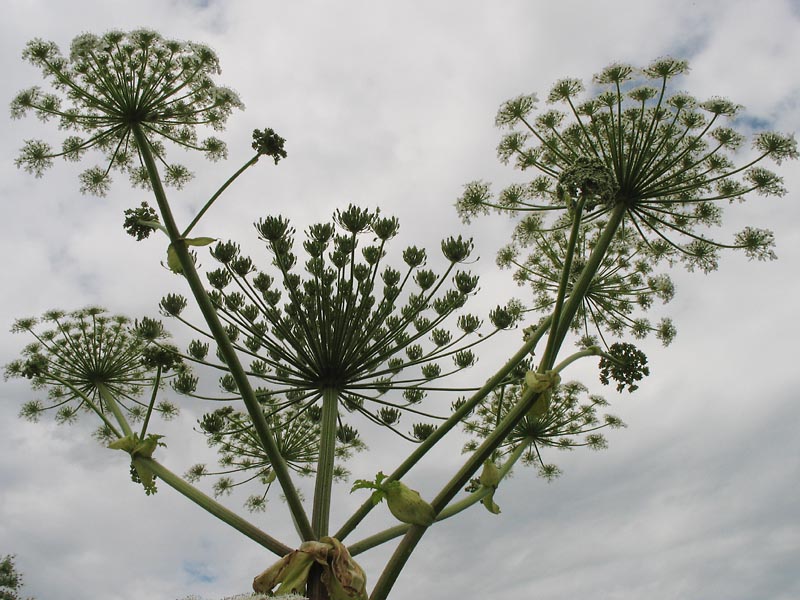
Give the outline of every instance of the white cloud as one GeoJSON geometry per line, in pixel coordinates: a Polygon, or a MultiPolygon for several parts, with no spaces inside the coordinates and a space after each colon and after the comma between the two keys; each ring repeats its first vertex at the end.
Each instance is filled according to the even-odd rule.
{"type": "MultiPolygon", "coordinates": [[[[498,135],[492,124],[498,103],[520,93],[545,92],[559,76],[589,77],[614,59],[642,64],[673,51],[692,59],[686,88],[700,97],[722,94],[748,107],[748,114],[790,132],[798,123],[798,10],[789,2],[718,1],[435,3],[122,2],[14,2],[6,11],[0,43],[5,73],[0,89],[8,101],[18,90],[39,82],[34,69],[17,59],[26,40],[40,36],[65,46],[78,32],[150,26],[170,36],[207,42],[220,53],[224,82],[241,93],[248,111],[233,116],[227,135],[232,159],[219,166],[186,156],[197,178],[178,198],[178,218],[185,220],[248,154],[252,128],[270,126],[286,137],[290,157],[279,165],[259,164],[212,211],[202,234],[239,239],[254,255],[260,250],[250,222],[280,210],[300,229],[350,202],[375,206],[400,217],[402,243],[437,247],[439,239],[460,230],[476,237],[483,280],[479,306],[524,293],[493,269],[493,254],[509,232],[505,219],[488,219],[467,227],[459,224],[451,204],[465,182],[479,177],[502,184],[523,179],[493,157],[498,135]]],[[[609,598],[792,598],[800,595],[791,561],[800,548],[796,508],[798,459],[795,349],[798,328],[794,305],[798,295],[800,171],[792,163],[782,169],[790,196],[729,207],[732,231],[752,222],[775,229],[780,261],[764,265],[729,256],[713,276],[675,274],[678,297],[664,312],[674,317],[680,334],[671,348],[645,343],[653,374],[632,399],[597,388],[594,367],[578,368],[576,375],[606,394],[630,428],[612,433],[607,452],[558,454],[565,477],[549,485],[522,468],[495,496],[504,513],[496,518],[479,507],[429,531],[395,588],[395,598],[531,597],[557,599],[592,594],[609,598]]],[[[148,499],[129,480],[125,455],[104,451],[78,430],[17,421],[18,402],[33,397],[21,382],[10,381],[0,390],[0,554],[14,552],[30,593],[40,599],[221,597],[246,590],[253,575],[269,565],[272,557],[167,489],[148,499]]],[[[146,198],[119,178],[107,200],[79,196],[74,164],[58,164],[39,181],[10,166],[23,139],[58,133],[29,119],[7,123],[0,151],[0,250],[6,258],[0,308],[5,323],[56,306],[70,309],[94,302],[133,316],[155,312],[159,297],[182,284],[159,265],[166,250],[155,240],[135,244],[121,230],[122,211],[146,198]]],[[[191,408],[167,427],[166,465],[181,473],[196,455],[211,456],[201,440],[185,435],[204,408],[191,408]]],[[[414,481],[428,498],[459,459],[457,442],[414,473],[414,481]]],[[[361,477],[395,463],[398,450],[375,436],[352,466],[361,477]]],[[[254,517],[257,524],[284,540],[294,539],[285,506],[275,497],[267,514],[254,517]]],[[[359,557],[373,584],[390,550],[382,548],[359,557]]],[[[337,523],[362,500],[338,485],[337,523]]],[[[0,360],[12,361],[21,343],[19,336],[1,336],[0,360]]],[[[366,535],[391,521],[381,506],[366,522],[366,535]]],[[[502,349],[494,349],[479,365],[489,370],[502,349]]]]}

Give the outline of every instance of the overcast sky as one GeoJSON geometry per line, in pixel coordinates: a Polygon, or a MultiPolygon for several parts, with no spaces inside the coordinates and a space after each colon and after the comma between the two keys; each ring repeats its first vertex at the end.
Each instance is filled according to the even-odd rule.
{"type": "MultiPolygon", "coordinates": [[[[182,192],[171,194],[182,222],[248,155],[251,129],[271,126],[287,139],[288,159],[275,168],[264,160],[210,214],[201,233],[257,247],[251,221],[278,212],[291,217],[299,230],[353,201],[400,217],[401,243],[436,247],[441,238],[459,231],[475,237],[483,283],[475,306],[492,306],[513,295],[528,299],[505,272],[494,271],[494,254],[508,236],[511,222],[499,216],[460,225],[452,205],[466,182],[481,178],[500,185],[525,179],[496,160],[494,114],[502,100],[534,91],[542,97],[559,77],[589,78],[613,60],[642,65],[663,54],[687,58],[692,68],[684,87],[699,98],[722,94],[745,106],[749,117],[777,131],[793,132],[800,121],[800,4],[795,0],[717,0],[357,2],[4,0],[0,39],[3,69],[0,99],[41,82],[36,70],[19,59],[25,42],[39,36],[66,48],[77,33],[151,26],[169,37],[206,42],[218,52],[224,72],[219,81],[239,91],[248,109],[232,116],[225,138],[231,149],[229,162],[208,165],[198,158],[185,159],[199,176],[182,192]]],[[[610,450],[549,455],[565,472],[554,484],[537,479],[533,470],[520,469],[494,496],[504,512],[495,517],[479,506],[429,531],[392,592],[396,600],[477,598],[600,599],[790,600],[800,597],[800,435],[797,299],[800,295],[800,169],[795,162],[779,169],[791,193],[728,208],[727,232],[751,225],[775,230],[779,261],[766,264],[726,255],[718,272],[706,276],[674,270],[677,298],[663,310],[676,324],[679,336],[666,350],[655,341],[643,343],[653,374],[635,395],[618,395],[598,384],[592,364],[569,373],[609,399],[629,427],[609,434],[610,450]]],[[[41,600],[173,600],[193,593],[211,600],[242,591],[275,558],[163,486],[154,498],[130,483],[125,455],[100,448],[89,436],[89,426],[56,427],[50,418],[33,425],[16,418],[21,403],[37,396],[20,380],[0,384],[0,555],[14,553],[27,582],[25,592],[41,600]]],[[[31,119],[5,122],[0,139],[0,248],[6,260],[0,297],[0,329],[7,331],[14,319],[56,307],[72,309],[95,303],[131,316],[154,315],[162,294],[182,290],[182,281],[161,268],[164,246],[154,241],[137,244],[121,230],[122,211],[148,198],[119,178],[107,199],[80,196],[76,164],[59,163],[38,181],[12,164],[23,138],[61,139],[60,133],[31,119]]],[[[169,445],[156,456],[178,473],[210,453],[191,427],[206,407],[188,405],[176,422],[158,427],[169,445]]],[[[458,439],[408,477],[430,499],[460,461],[458,439]]],[[[398,449],[363,431],[370,448],[350,465],[359,478],[395,467],[398,449]]],[[[274,497],[267,512],[253,517],[258,525],[294,546],[297,542],[284,505],[274,497]]],[[[335,487],[334,528],[360,502],[342,485],[335,487]]],[[[392,547],[359,556],[371,588],[392,547]]],[[[26,339],[0,334],[0,364],[14,360],[26,339]]],[[[503,359],[497,347],[479,362],[479,378],[486,378],[503,359]]],[[[367,534],[393,522],[382,506],[365,523],[367,534]]],[[[518,333],[511,333],[504,347],[516,347],[518,333]]],[[[232,497],[228,505],[241,512],[241,498],[232,497]]]]}

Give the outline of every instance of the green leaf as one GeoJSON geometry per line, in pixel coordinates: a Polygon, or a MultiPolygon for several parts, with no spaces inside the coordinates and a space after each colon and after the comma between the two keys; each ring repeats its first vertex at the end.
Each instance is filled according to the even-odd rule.
{"type": "MultiPolygon", "coordinates": [[[[173,243],[171,243],[168,248],[167,253],[167,266],[173,273],[180,274],[184,271],[182,267],[173,243]]],[[[185,238],[181,240],[186,246],[206,246],[216,241],[216,238],[206,237],[199,237],[195,238],[185,238]]]]}
{"type": "Polygon", "coordinates": [[[195,238],[186,238],[182,240],[188,246],[205,246],[210,244],[216,241],[216,238],[206,237],[199,237],[195,238]]]}
{"type": "Polygon", "coordinates": [[[481,504],[486,507],[489,512],[493,514],[500,514],[501,511],[499,507],[493,500],[494,492],[494,488],[490,493],[481,500],[481,504]]]}

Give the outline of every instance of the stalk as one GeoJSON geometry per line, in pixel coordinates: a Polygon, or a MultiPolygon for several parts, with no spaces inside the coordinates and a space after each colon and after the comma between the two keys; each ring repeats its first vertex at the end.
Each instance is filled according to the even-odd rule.
{"type": "MultiPolygon", "coordinates": [[[[494,431],[489,435],[445,486],[431,503],[435,513],[440,513],[483,463],[502,442],[531,408],[540,395],[528,389],[517,404],[509,412],[494,431]]],[[[419,541],[427,530],[424,526],[412,525],[397,547],[383,571],[371,595],[369,600],[385,600],[405,564],[419,541]]]]}
{"type": "Polygon", "coordinates": [[[183,232],[182,237],[186,237],[206,212],[224,191],[247,169],[255,164],[259,158],[258,154],[247,162],[222,185],[206,203],[183,232]]]}
{"type": "MultiPolygon", "coordinates": [[[[544,371],[552,367],[563,340],[590,284],[595,275],[616,232],[623,219],[626,209],[625,203],[619,202],[611,212],[611,216],[590,256],[563,309],[551,354],[543,357],[539,370],[544,371]]],[[[540,395],[528,389],[517,403],[445,486],[431,503],[436,514],[440,512],[506,437],[531,408],[540,395]]],[[[369,600],[385,600],[405,564],[427,528],[419,525],[412,525],[398,546],[383,571],[369,600]]]]}
{"type": "Polygon", "coordinates": [[[196,488],[152,458],[137,456],[132,459],[133,464],[154,473],[159,479],[208,512],[268,550],[281,557],[289,553],[292,549],[248,522],[196,488]]]}
{"type": "Polygon", "coordinates": [[[563,310],[558,329],[558,333],[555,342],[555,350],[547,360],[545,370],[551,368],[554,363],[561,345],[569,330],[570,325],[582,302],[592,280],[605,257],[606,252],[624,218],[627,208],[624,202],[619,202],[610,213],[610,218],[589,257],[580,276],[576,282],[563,310]]]}
{"type": "Polygon", "coordinates": [[[325,388],[323,392],[323,398],[321,422],[321,433],[320,448],[315,483],[312,519],[312,528],[317,539],[328,535],[331,501],[331,494],[333,477],[337,426],[338,420],[338,391],[334,388],[325,388]]]}
{"type": "Polygon", "coordinates": [[[141,429],[140,438],[144,438],[152,413],[159,387],[161,374],[161,365],[157,369],[157,370],[150,401],[149,403],[147,412],[141,429]]]}
{"type": "MultiPolygon", "coordinates": [[[[338,424],[338,391],[334,388],[324,388],[321,421],[320,447],[316,474],[312,516],[312,527],[317,539],[328,535],[335,453],[337,422],[338,424]]],[[[323,572],[321,568],[312,568],[309,576],[307,590],[310,600],[328,600],[327,590],[320,579],[323,572]]]]}
{"type": "MultiPolygon", "coordinates": [[[[399,479],[404,475],[443,437],[454,427],[462,422],[462,419],[499,385],[513,370],[522,361],[532,352],[538,342],[546,332],[552,319],[548,317],[530,336],[520,349],[461,407],[457,410],[445,421],[424,441],[387,477],[386,482],[399,479]]],[[[369,498],[356,511],[341,527],[334,537],[342,541],[363,519],[375,506],[369,498]]]]}
{"type": "MultiPolygon", "coordinates": [[[[412,527],[408,524],[401,524],[377,533],[347,547],[349,553],[354,556],[404,534],[412,527]]],[[[459,513],[480,501],[492,491],[488,488],[481,488],[459,501],[449,505],[438,514],[434,521],[438,522],[453,516],[459,513]]],[[[514,450],[506,461],[500,468],[501,479],[505,477],[524,452],[527,446],[521,443],[514,450]]]]}
{"type": "Polygon", "coordinates": [[[148,173],[164,224],[181,265],[184,275],[231,374],[235,381],[251,419],[255,430],[269,458],[287,501],[290,510],[303,540],[312,540],[315,536],[286,464],[279,450],[244,370],[197,272],[192,258],[174,220],[148,141],[140,125],[138,125],[133,127],[134,136],[140,153],[148,173]]]}
{"type": "Polygon", "coordinates": [[[554,353],[554,347],[561,318],[561,313],[566,293],[576,245],[580,229],[582,212],[585,203],[585,199],[582,194],[577,203],[573,216],[573,223],[563,264],[560,282],[555,305],[553,312],[553,318],[551,330],[547,342],[542,362],[545,363],[550,355],[554,353]]]}
{"type": "Polygon", "coordinates": [[[113,396],[104,384],[98,382],[96,386],[102,400],[107,405],[119,424],[125,436],[132,436],[133,432],[129,424],[125,418],[118,404],[113,396]]]}

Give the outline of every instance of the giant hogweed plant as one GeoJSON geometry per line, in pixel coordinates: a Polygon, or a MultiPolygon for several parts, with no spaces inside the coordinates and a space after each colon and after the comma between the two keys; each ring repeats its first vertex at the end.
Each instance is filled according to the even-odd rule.
{"type": "MultiPolygon", "coordinates": [[[[565,107],[535,114],[536,96],[521,96],[501,105],[496,124],[509,130],[498,147],[500,158],[535,176],[494,196],[486,182],[469,183],[455,206],[466,221],[497,210],[519,219],[512,240],[498,255],[498,266],[515,268],[514,278],[533,291],[530,304],[513,301],[490,312],[488,333],[480,317],[464,312],[466,301],[479,290],[477,278],[462,268],[472,249],[472,241],[452,236],[441,243],[444,267],[439,273],[427,267],[428,252],[412,246],[401,252],[402,263],[386,266],[400,224],[394,219],[353,205],[304,230],[303,260],[295,254],[295,230],[280,216],[265,216],[255,226],[271,260],[261,268],[234,241],[218,242],[210,225],[203,236],[189,236],[230,185],[265,155],[277,165],[286,155],[284,140],[269,128],[253,132],[253,156],[223,184],[185,227],[177,226],[164,184],[179,188],[192,176],[186,168],[166,160],[169,145],[202,152],[212,160],[226,157],[225,143],[214,137],[198,138],[203,128],[221,129],[234,109],[243,106],[234,92],[215,83],[219,60],[205,45],[168,40],[149,30],[78,36],[65,57],[53,43],[35,39],[24,49],[23,58],[41,69],[52,90],[29,88],[11,102],[13,118],[31,112],[72,132],[57,149],[40,140],[26,140],[16,165],[40,177],[58,156],[73,161],[96,149],[105,160],[79,175],[82,192],[108,194],[113,170],[128,173],[133,183],[150,189],[155,203],[125,210],[125,229],[140,241],[155,231],[167,237],[167,266],[184,281],[204,323],[193,323],[184,292],[167,294],[160,303],[161,313],[190,327],[198,336],[182,350],[165,343],[162,324],[147,318],[130,326],[97,310],[45,314],[46,332],[35,319],[19,319],[13,329],[37,338],[5,372],[46,388],[59,421],[68,422],[87,411],[99,418],[98,438],[130,455],[133,477],[151,493],[158,479],[281,558],[253,580],[255,593],[305,594],[314,599],[367,599],[366,576],[353,556],[403,536],[368,597],[385,599],[426,529],[478,503],[497,515],[496,490],[515,464],[533,464],[544,478],[559,472],[541,456],[549,448],[606,447],[601,428],[623,426],[618,417],[598,413],[607,403],[578,382],[561,383],[561,375],[577,360],[600,357],[600,381],[633,391],[648,372],[646,356],[629,343],[608,338],[654,334],[667,344],[675,334],[672,322],[651,323],[645,316],[655,300],[669,301],[675,289],[657,266],[683,261],[689,269],[713,270],[721,248],[739,248],[758,260],[774,259],[772,233],[749,226],[726,242],[712,238],[707,229],[721,223],[721,205],[753,194],[784,195],[781,178],[760,164],[798,157],[794,138],[776,133],[755,134],[749,159],[737,159],[745,137],[735,129],[739,106],[720,97],[701,102],[671,88],[687,70],[685,61],[661,58],[643,69],[615,63],[597,75],[588,93],[579,79],[561,80],[550,92],[547,102],[565,107]],[[198,429],[220,453],[219,470],[196,464],[181,478],[153,458],[162,438],[147,431],[152,412],[174,413],[173,405],[157,399],[167,377],[173,389],[193,401],[219,403],[199,420],[198,429]],[[329,521],[334,479],[348,477],[345,460],[363,448],[359,428],[381,427],[414,444],[410,455],[386,475],[383,471],[355,481],[351,491],[372,490],[361,506],[334,531],[329,521]],[[270,486],[279,486],[300,538],[299,546],[276,539],[196,487],[197,478],[213,474],[217,497],[245,483],[258,489],[247,501],[248,509],[265,510],[270,486]],[[446,434],[463,427],[468,435],[463,464],[429,503],[410,487],[408,473],[446,434]],[[500,367],[488,365],[484,384],[475,390],[456,375],[477,362],[477,344],[519,324],[525,325],[519,348],[500,367]],[[400,524],[359,540],[346,540],[382,499],[400,524]],[[315,477],[310,517],[295,484],[296,474],[315,477]],[[203,245],[219,266],[201,276],[194,258],[203,245]],[[196,374],[215,373],[221,395],[205,391],[196,374]],[[569,332],[578,333],[576,350],[563,350],[569,332]],[[426,396],[445,398],[430,409],[426,396]]],[[[35,402],[24,405],[22,415],[34,418],[49,407],[35,402]]]]}

